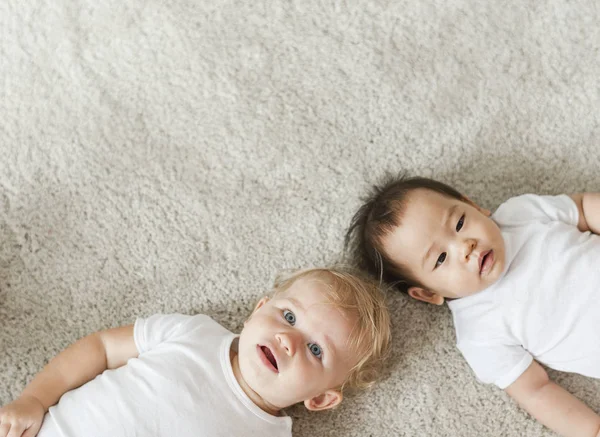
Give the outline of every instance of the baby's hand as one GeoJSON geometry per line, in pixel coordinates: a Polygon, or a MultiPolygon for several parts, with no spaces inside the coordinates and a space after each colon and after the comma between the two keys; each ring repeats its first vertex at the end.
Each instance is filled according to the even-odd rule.
{"type": "Polygon", "coordinates": [[[0,437],[35,437],[41,427],[45,412],[45,408],[39,400],[32,396],[18,397],[18,399],[0,409],[0,437]]]}

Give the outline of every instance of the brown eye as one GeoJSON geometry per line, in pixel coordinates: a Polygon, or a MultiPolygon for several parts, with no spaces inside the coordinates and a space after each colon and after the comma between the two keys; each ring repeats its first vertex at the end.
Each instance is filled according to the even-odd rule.
{"type": "Polygon", "coordinates": [[[435,268],[440,267],[438,266],[442,265],[446,258],[446,254],[444,251],[438,258],[436,262],[435,268]]]}
{"type": "Polygon", "coordinates": [[[464,224],[465,215],[463,214],[459,220],[456,226],[456,230],[457,232],[461,230],[464,224]]]}

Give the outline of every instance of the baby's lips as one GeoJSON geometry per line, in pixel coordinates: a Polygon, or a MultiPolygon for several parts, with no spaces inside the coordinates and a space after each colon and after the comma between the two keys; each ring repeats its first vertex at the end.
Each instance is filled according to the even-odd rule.
{"type": "Polygon", "coordinates": [[[494,260],[493,249],[492,251],[491,249],[481,253],[479,259],[479,265],[480,263],[479,270],[480,274],[489,271],[494,260]]]}
{"type": "Polygon", "coordinates": [[[257,349],[260,356],[260,358],[264,365],[276,373],[280,373],[277,365],[277,361],[274,354],[268,346],[262,345],[257,345],[257,349]]]}

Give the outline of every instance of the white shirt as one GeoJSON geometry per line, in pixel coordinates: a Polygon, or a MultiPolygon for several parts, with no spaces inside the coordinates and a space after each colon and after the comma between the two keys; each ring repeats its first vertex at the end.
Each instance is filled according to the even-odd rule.
{"type": "Polygon", "coordinates": [[[506,260],[505,269],[499,280],[488,288],[476,294],[449,302],[449,306],[453,314],[458,347],[475,373],[479,380],[505,388],[514,382],[529,366],[534,359],[553,369],[600,378],[600,237],[590,232],[580,232],[577,228],[579,215],[575,202],[567,195],[553,196],[524,195],[510,199],[499,207],[492,217],[500,227],[506,247],[506,260]]]}
{"type": "Polygon", "coordinates": [[[140,357],[129,360],[126,365],[114,370],[108,370],[78,389],[65,393],[56,406],[50,408],[38,437],[210,437],[261,436],[291,437],[292,418],[272,416],[255,405],[240,387],[234,375],[230,360],[230,350],[237,337],[207,316],[155,315],[145,319],[137,319],[134,329],[134,338],[140,357]]]}

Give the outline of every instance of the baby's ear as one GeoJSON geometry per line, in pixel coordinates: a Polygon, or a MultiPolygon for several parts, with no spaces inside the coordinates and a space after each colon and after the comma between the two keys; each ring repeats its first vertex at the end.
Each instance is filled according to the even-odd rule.
{"type": "Polygon", "coordinates": [[[267,296],[263,296],[256,305],[253,311],[253,313],[257,311],[260,308],[266,303],[269,301],[269,297],[267,296]]]}
{"type": "Polygon", "coordinates": [[[410,287],[408,290],[408,294],[413,298],[424,302],[433,304],[438,305],[442,305],[444,302],[444,297],[441,296],[423,288],[419,287],[410,287]]]}
{"type": "Polygon", "coordinates": [[[254,313],[259,309],[266,303],[269,301],[269,297],[265,296],[266,297],[261,298],[259,302],[256,305],[251,315],[244,321],[244,325],[248,322],[254,313]]]}
{"type": "Polygon", "coordinates": [[[330,389],[323,393],[310,399],[304,401],[305,406],[308,410],[315,411],[320,411],[333,408],[340,404],[343,398],[341,391],[330,389]]]}

